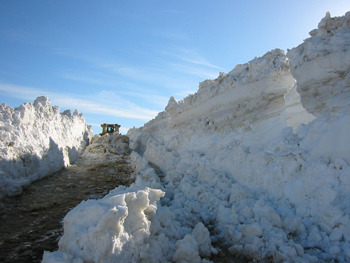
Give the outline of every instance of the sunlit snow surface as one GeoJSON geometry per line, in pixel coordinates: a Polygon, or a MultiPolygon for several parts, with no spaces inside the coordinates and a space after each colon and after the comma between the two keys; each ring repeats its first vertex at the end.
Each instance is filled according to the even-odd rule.
{"type": "Polygon", "coordinates": [[[75,161],[88,143],[92,135],[92,128],[88,126],[82,114],[75,110],[72,115],[70,109],[61,113],[58,106],[51,107],[48,97],[38,97],[33,103],[27,103],[23,104],[17,108],[13,108],[4,104],[0,105],[0,198],[6,195],[15,195],[21,193],[22,187],[29,184],[33,181],[52,173],[75,161]]]}
{"type": "Polygon", "coordinates": [[[60,252],[45,253],[43,262],[209,262],[205,258],[218,252],[214,247],[227,247],[230,253],[259,261],[288,262],[309,262],[350,261],[350,167],[350,106],[350,12],[343,17],[331,18],[328,13],[304,43],[288,52],[287,56],[278,48],[243,65],[238,65],[228,74],[223,73],[216,79],[202,82],[197,93],[178,102],[171,97],[165,111],[141,128],[129,130],[130,146],[134,151],[131,156],[137,179],[130,188],[120,187],[101,200],[84,202],[71,211],[64,220],[65,232],[59,243],[60,252]],[[159,166],[165,176],[164,180],[160,180],[149,162],[159,166]]]}

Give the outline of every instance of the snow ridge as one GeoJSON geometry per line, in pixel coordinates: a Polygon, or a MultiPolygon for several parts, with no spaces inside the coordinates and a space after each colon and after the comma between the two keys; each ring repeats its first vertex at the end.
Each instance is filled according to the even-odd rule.
{"type": "Polygon", "coordinates": [[[212,241],[219,241],[227,246],[232,254],[258,260],[309,262],[336,260],[342,261],[350,260],[348,232],[350,228],[348,204],[350,193],[348,186],[350,154],[348,146],[350,141],[348,132],[350,127],[349,102],[349,52],[350,12],[343,17],[331,19],[328,13],[319,26],[304,43],[288,52],[289,62],[281,50],[274,50],[243,65],[238,65],[228,74],[223,73],[216,79],[202,82],[197,93],[178,102],[172,97],[165,110],[142,128],[129,130],[130,146],[144,155],[147,159],[161,168],[165,174],[165,188],[169,209],[178,213],[181,224],[193,228],[196,222],[201,222],[213,231],[212,241]]]}
{"type": "Polygon", "coordinates": [[[76,110],[71,114],[70,110],[59,113],[60,110],[58,106],[51,107],[50,100],[46,97],[38,97],[33,103],[24,103],[17,108],[13,108],[4,104],[0,105],[0,198],[6,195],[15,195],[21,193],[23,186],[30,184],[33,181],[57,171],[63,167],[68,165],[76,160],[89,141],[92,136],[92,127],[88,126],[83,115],[76,110]]]}

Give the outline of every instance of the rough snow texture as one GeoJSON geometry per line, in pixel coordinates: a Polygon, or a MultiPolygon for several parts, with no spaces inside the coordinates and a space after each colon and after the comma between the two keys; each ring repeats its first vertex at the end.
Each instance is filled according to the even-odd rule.
{"type": "Polygon", "coordinates": [[[172,97],[165,111],[143,127],[128,131],[132,149],[139,151],[149,160],[159,166],[166,176],[164,190],[170,198],[167,204],[172,211],[181,211],[181,219],[190,222],[200,222],[215,229],[213,240],[219,240],[226,245],[231,253],[259,260],[270,259],[274,261],[293,260],[300,262],[323,260],[350,260],[349,219],[350,145],[349,79],[350,12],[344,17],[331,19],[328,14],[321,22],[318,30],[312,31],[312,37],[288,53],[289,63],[281,50],[275,50],[244,65],[239,65],[227,74],[222,73],[216,80],[208,80],[200,84],[198,92],[177,103],[172,97]]]}
{"type": "Polygon", "coordinates": [[[29,103],[25,103],[17,108],[13,108],[4,104],[0,105],[0,198],[6,195],[14,195],[18,194],[22,191],[22,187],[29,184],[33,181],[57,171],[75,161],[79,155],[88,143],[92,135],[92,128],[86,124],[84,117],[76,109],[72,115],[69,109],[61,113],[59,107],[55,106],[51,108],[50,101],[47,97],[38,97],[33,104],[29,103]]]}
{"type": "MultiPolygon", "coordinates": [[[[134,262],[143,258],[143,252],[147,250],[145,242],[150,234],[150,220],[156,212],[156,202],[164,195],[163,191],[146,188],[142,190],[115,195],[115,194],[107,196],[100,200],[92,200],[84,201],[78,206],[68,213],[64,219],[64,228],[65,234],[59,241],[60,250],[65,251],[58,254],[61,257],[65,255],[69,262],[107,262],[134,262]]],[[[43,262],[54,262],[57,257],[57,253],[45,253],[43,258],[43,262]]]]}
{"type": "Polygon", "coordinates": [[[329,12],[320,22],[318,28],[310,32],[311,38],[306,39],[304,43],[293,49],[289,53],[291,72],[298,82],[298,91],[301,95],[301,101],[305,109],[314,115],[319,116],[327,112],[339,111],[339,108],[348,107],[350,102],[350,14],[349,12],[343,17],[339,17],[331,18],[329,12]]]}
{"type": "Polygon", "coordinates": [[[207,258],[224,246],[232,254],[260,262],[350,262],[350,166],[350,160],[349,59],[349,30],[350,12],[343,17],[331,19],[328,13],[319,26],[303,44],[288,53],[289,61],[283,51],[276,49],[243,65],[238,65],[228,74],[223,73],[216,79],[202,82],[197,93],[177,102],[172,96],[165,110],[142,128],[129,130],[132,163],[135,169],[136,181],[130,188],[119,187],[102,200],[82,204],[68,214],[64,222],[71,222],[72,227],[65,225],[65,234],[60,242],[60,252],[45,253],[44,262],[108,262],[112,260],[124,262],[209,262],[207,258]],[[132,221],[138,228],[128,232],[127,215],[139,215],[140,221],[132,221]],[[148,198],[153,190],[146,187],[161,190],[155,199],[148,198]],[[83,217],[94,217],[96,212],[99,218],[80,223],[83,217]],[[147,205],[152,203],[152,216],[146,215],[147,205]],[[159,166],[161,171],[154,170],[148,162],[159,166]],[[113,227],[108,226],[109,218],[115,218],[113,227]],[[142,196],[143,206],[138,205],[138,195],[142,196]],[[101,232],[97,232],[97,225],[102,225],[101,232]],[[163,191],[166,195],[155,203],[161,196],[163,191]],[[130,197],[135,203],[128,202],[130,197]]]}

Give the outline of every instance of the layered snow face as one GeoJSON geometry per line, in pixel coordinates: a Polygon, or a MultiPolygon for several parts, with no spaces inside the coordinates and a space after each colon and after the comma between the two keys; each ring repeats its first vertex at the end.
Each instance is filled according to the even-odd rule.
{"type": "Polygon", "coordinates": [[[295,128],[301,123],[307,123],[315,117],[307,112],[300,104],[300,97],[295,91],[295,80],[289,70],[288,62],[283,50],[276,49],[245,64],[237,66],[227,74],[222,72],[216,80],[207,80],[200,83],[198,93],[190,95],[183,100],[178,102],[171,97],[165,111],[158,114],[158,116],[143,127],[143,133],[151,133],[160,126],[177,128],[186,130],[186,124],[197,122],[208,122],[209,126],[215,124],[216,131],[220,133],[226,129],[225,133],[232,132],[236,139],[244,140],[246,144],[264,143],[269,141],[277,136],[280,130],[287,126],[295,128]],[[255,135],[258,130],[259,136],[255,135]]]}
{"type": "Polygon", "coordinates": [[[128,132],[131,148],[141,153],[150,161],[159,166],[165,175],[164,188],[166,195],[162,202],[178,215],[177,220],[192,227],[199,221],[212,230],[212,241],[219,241],[230,249],[231,253],[259,260],[272,260],[276,262],[293,259],[299,262],[315,262],[319,260],[350,260],[350,246],[348,234],[350,228],[348,203],[350,194],[349,182],[350,174],[349,128],[350,123],[349,106],[349,12],[342,18],[330,18],[328,14],[321,22],[318,29],[311,32],[312,37],[288,53],[289,62],[281,50],[274,50],[243,65],[239,65],[227,74],[222,73],[216,80],[208,80],[200,84],[198,92],[178,102],[172,97],[165,111],[140,129],[133,129],[128,132]]]}
{"type": "Polygon", "coordinates": [[[6,195],[14,195],[19,194],[24,186],[46,175],[53,173],[75,161],[87,144],[92,136],[92,127],[88,126],[82,114],[75,110],[72,115],[69,109],[61,113],[59,107],[55,106],[51,108],[50,101],[47,97],[38,97],[34,102],[34,104],[28,103],[23,104],[17,108],[13,108],[4,104],[0,105],[0,198],[6,195]]]}
{"type": "Polygon", "coordinates": [[[144,131],[150,131],[163,123],[179,129],[187,129],[183,126],[195,121],[213,123],[219,132],[228,128],[229,125],[238,131],[232,131],[251,144],[255,143],[256,136],[254,135],[255,131],[263,128],[270,131],[260,134],[259,141],[268,141],[277,135],[271,127],[279,127],[281,128],[286,126],[286,116],[284,95],[293,86],[295,81],[290,73],[286,57],[282,50],[276,49],[243,65],[237,65],[230,73],[220,73],[220,76],[214,80],[207,80],[201,83],[198,91],[195,95],[190,95],[183,100],[178,102],[172,97],[169,101],[166,111],[159,114],[156,119],[145,125],[144,131]]]}

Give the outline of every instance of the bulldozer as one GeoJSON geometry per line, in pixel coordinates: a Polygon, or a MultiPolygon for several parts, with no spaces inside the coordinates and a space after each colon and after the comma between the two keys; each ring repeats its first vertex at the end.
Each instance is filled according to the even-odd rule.
{"type": "Polygon", "coordinates": [[[102,136],[108,133],[119,133],[119,128],[122,127],[118,124],[109,124],[103,123],[105,124],[101,124],[102,129],[102,133],[99,134],[102,136]]]}

